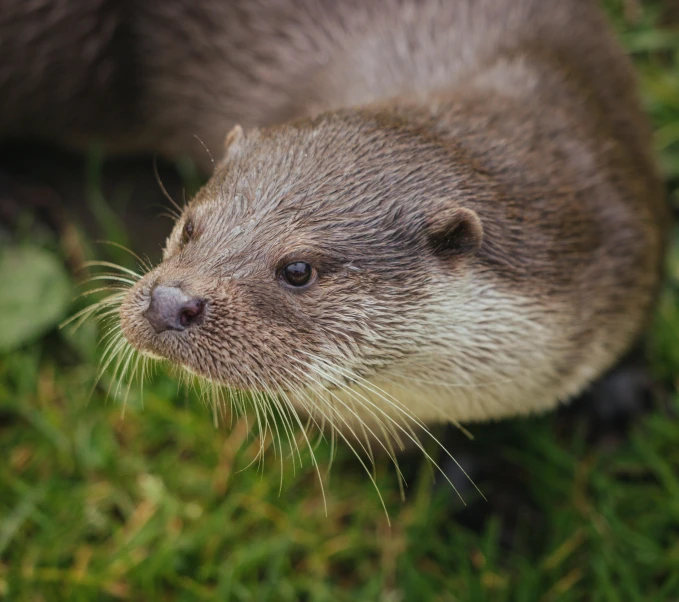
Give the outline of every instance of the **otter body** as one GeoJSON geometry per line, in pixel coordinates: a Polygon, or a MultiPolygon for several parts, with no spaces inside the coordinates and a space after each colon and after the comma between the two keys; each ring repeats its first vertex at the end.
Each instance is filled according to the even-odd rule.
{"type": "Polygon", "coordinates": [[[414,424],[496,418],[550,408],[576,395],[618,359],[638,337],[649,316],[659,283],[667,218],[662,190],[650,152],[648,127],[636,100],[631,69],[595,5],[588,0],[395,0],[149,1],[139,4],[54,0],[34,3],[60,23],[73,21],[81,35],[66,39],[30,13],[29,4],[4,2],[0,31],[12,30],[14,38],[0,35],[0,46],[28,44],[21,73],[2,66],[0,85],[9,92],[0,111],[0,134],[41,136],[78,146],[100,139],[114,152],[156,151],[172,156],[189,152],[207,171],[213,168],[203,143],[218,162],[210,181],[185,208],[166,244],[163,263],[137,279],[119,309],[123,335],[136,351],[168,359],[213,382],[278,397],[295,409],[316,414],[340,427],[361,424],[377,436],[414,424]],[[28,41],[22,30],[37,31],[28,41]],[[74,79],[59,81],[61,71],[74,79]]]}

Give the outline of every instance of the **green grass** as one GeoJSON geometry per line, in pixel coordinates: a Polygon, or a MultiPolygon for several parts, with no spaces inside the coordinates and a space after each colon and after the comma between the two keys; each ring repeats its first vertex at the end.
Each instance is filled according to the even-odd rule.
{"type": "MultiPolygon", "coordinates": [[[[390,523],[368,478],[353,455],[341,446],[324,486],[325,498],[308,457],[301,467],[286,458],[282,476],[279,458],[270,449],[262,466],[249,467],[258,449],[243,424],[214,428],[209,410],[166,375],[158,375],[144,390],[143,400],[134,390],[123,419],[115,391],[107,398],[105,385],[90,393],[96,370],[95,332],[86,328],[76,335],[54,329],[0,359],[0,598],[19,601],[85,600],[384,601],[679,601],[679,397],[676,390],[679,365],[679,245],[670,254],[668,282],[657,313],[649,350],[655,375],[670,383],[671,399],[634,425],[628,440],[612,448],[587,446],[579,432],[563,434],[554,415],[472,428],[478,439],[468,442],[469,450],[492,446],[520,472],[515,481],[536,504],[539,523],[532,513],[521,514],[512,550],[502,549],[500,517],[492,518],[481,535],[464,529],[450,517],[460,504],[446,487],[431,488],[431,473],[424,464],[413,472],[404,503],[388,462],[378,461],[376,477],[387,508],[390,523]]],[[[656,5],[643,5],[635,23],[625,22],[617,2],[608,3],[638,67],[644,100],[655,125],[657,146],[674,204],[679,206],[679,33],[660,26],[656,5]]],[[[85,182],[112,236],[123,236],[120,224],[109,219],[99,194],[95,168],[85,182]]],[[[58,254],[61,245],[46,235],[39,239],[43,248],[58,254]]],[[[326,443],[318,447],[320,465],[327,468],[330,452],[326,443]]],[[[492,477],[483,492],[493,497],[492,477]]]]}

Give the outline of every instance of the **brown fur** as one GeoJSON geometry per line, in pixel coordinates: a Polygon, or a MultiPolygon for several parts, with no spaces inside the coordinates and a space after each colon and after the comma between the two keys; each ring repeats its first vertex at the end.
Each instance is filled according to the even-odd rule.
{"type": "MultiPolygon", "coordinates": [[[[225,133],[237,122],[247,131],[234,130],[212,179],[186,209],[167,242],[164,261],[132,288],[121,310],[121,326],[133,347],[167,358],[214,381],[240,388],[288,392],[299,407],[325,403],[348,421],[380,422],[376,412],[425,421],[486,419],[549,407],[578,393],[627,349],[647,321],[660,277],[666,222],[663,194],[650,156],[648,127],[637,105],[630,68],[597,9],[588,0],[424,0],[344,0],[198,1],[168,0],[110,10],[104,1],[92,7],[102,20],[82,35],[93,41],[90,60],[74,58],[71,45],[63,53],[78,68],[69,89],[80,90],[83,77],[111,61],[103,88],[126,89],[124,102],[103,122],[98,85],[68,100],[90,105],[81,116],[56,103],[44,133],[78,143],[92,134],[105,137],[113,150],[157,149],[171,156],[187,151],[209,167],[196,136],[218,156],[225,133]],[[156,334],[142,316],[153,284],[175,285],[208,301],[204,322],[185,331],[156,334]],[[309,261],[318,271],[318,280],[303,292],[283,287],[276,271],[291,261],[309,261]],[[137,64],[114,46],[128,31],[137,64]],[[182,246],[181,230],[189,217],[196,227],[192,240],[182,246]]],[[[0,112],[0,132],[13,133],[12,124],[27,124],[38,110],[17,100],[36,95],[53,70],[43,33],[25,67],[36,74],[23,88],[6,68],[0,81],[13,91],[0,112]]],[[[59,9],[66,17],[75,12],[75,3],[60,0],[59,9]]],[[[25,17],[0,17],[0,32],[25,17]]]]}

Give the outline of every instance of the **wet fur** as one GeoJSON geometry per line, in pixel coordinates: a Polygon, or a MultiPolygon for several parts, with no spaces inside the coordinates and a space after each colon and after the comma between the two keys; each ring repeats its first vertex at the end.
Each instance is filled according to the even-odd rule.
{"type": "MultiPolygon", "coordinates": [[[[164,261],[133,284],[120,311],[122,332],[134,348],[166,358],[210,380],[233,387],[286,395],[303,412],[316,410],[339,427],[382,429],[403,437],[402,425],[488,419],[546,409],[579,393],[626,351],[645,326],[659,283],[667,219],[662,191],[650,154],[648,126],[638,107],[630,67],[593,3],[583,0],[344,1],[298,0],[228,2],[167,0],[140,5],[92,3],[93,25],[81,35],[92,42],[91,53],[76,54],[64,35],[57,39],[79,91],[92,70],[109,63],[103,79],[81,94],[47,86],[54,68],[44,32],[32,37],[36,50],[25,59],[32,76],[19,82],[14,71],[0,71],[0,85],[11,91],[0,112],[1,134],[29,133],[78,145],[99,137],[114,151],[154,150],[172,156],[190,152],[207,171],[213,166],[201,143],[219,160],[211,180],[184,211],[168,241],[164,261]],[[156,335],[141,316],[154,283],[174,284],[209,301],[204,323],[185,332],[156,335]],[[306,258],[320,269],[318,281],[305,292],[285,289],[275,275],[284,262],[306,258]],[[441,252],[432,242],[461,219],[470,230],[471,243],[441,252]],[[42,94],[65,97],[71,105],[19,102],[42,94]],[[99,86],[124,96],[107,115],[99,86]],[[193,241],[181,246],[181,230],[189,216],[197,227],[193,241]],[[121,36],[128,36],[136,62],[114,49],[121,36]],[[235,129],[223,151],[224,135],[239,122],[245,131],[235,129]]],[[[30,9],[0,16],[0,32],[36,20],[30,9]]],[[[73,19],[80,5],[62,0],[51,9],[73,19]]]]}

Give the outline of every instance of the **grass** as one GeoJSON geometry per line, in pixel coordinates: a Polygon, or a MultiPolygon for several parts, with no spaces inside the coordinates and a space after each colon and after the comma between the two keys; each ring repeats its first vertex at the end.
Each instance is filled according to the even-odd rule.
{"type": "MultiPolygon", "coordinates": [[[[86,328],[76,335],[52,330],[0,358],[0,598],[15,601],[157,600],[310,601],[566,601],[679,601],[679,394],[679,247],[675,244],[670,255],[668,280],[652,330],[649,351],[655,376],[669,384],[670,398],[633,426],[628,439],[611,447],[588,445],[577,428],[565,433],[556,414],[472,429],[477,439],[466,444],[471,451],[492,447],[516,472],[512,480],[531,502],[518,516],[511,550],[502,545],[502,515],[492,516],[480,534],[463,527],[451,517],[460,504],[446,487],[432,487],[430,470],[416,459],[406,458],[410,476],[406,502],[401,501],[393,470],[382,460],[375,473],[388,510],[390,525],[368,477],[346,449],[340,448],[325,486],[327,514],[318,480],[310,461],[295,466],[268,453],[263,465],[248,468],[258,449],[243,424],[213,428],[210,411],[161,373],[144,390],[143,405],[135,392],[124,417],[103,386],[90,392],[96,369],[95,332],[86,328]]],[[[627,20],[618,2],[609,2],[613,17],[639,69],[643,97],[655,127],[657,146],[673,203],[679,208],[679,33],[662,24],[658,5],[627,3],[627,20]]],[[[92,170],[86,184],[113,236],[124,236],[118,224],[108,218],[92,170]]],[[[64,246],[46,236],[36,239],[51,253],[64,246]]],[[[330,451],[324,443],[318,449],[320,465],[327,467],[330,451]]],[[[492,500],[497,474],[481,485],[492,500]]]]}

